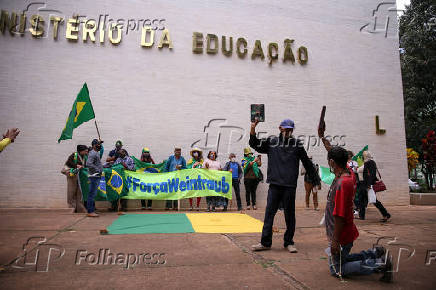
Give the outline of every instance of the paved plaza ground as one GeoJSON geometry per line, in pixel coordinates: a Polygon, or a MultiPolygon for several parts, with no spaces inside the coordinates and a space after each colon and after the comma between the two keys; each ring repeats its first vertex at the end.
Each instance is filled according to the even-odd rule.
{"type": "MultiPolygon", "coordinates": [[[[370,205],[366,221],[356,220],[360,235],[352,250],[359,251],[368,248],[380,238],[385,237],[379,242],[384,244],[394,256],[395,263],[394,284],[385,284],[378,281],[379,276],[353,277],[342,281],[330,276],[324,251],[327,245],[324,226],[319,225],[324,211],[297,209],[297,225],[295,240],[299,253],[291,254],[284,250],[282,241],[285,225],[282,213],[277,213],[275,226],[279,229],[274,234],[272,251],[252,253],[250,246],[258,242],[261,234],[202,234],[198,233],[176,234],[106,235],[99,234],[119,216],[115,213],[103,212],[99,218],[87,218],[82,214],[72,214],[68,210],[0,209],[0,284],[2,289],[119,289],[123,288],[208,289],[401,289],[433,289],[436,284],[436,259],[430,260],[430,265],[426,265],[426,261],[436,254],[436,240],[436,206],[407,206],[387,207],[392,215],[391,222],[384,224],[379,222],[380,216],[376,208],[370,205]],[[92,259],[106,252],[121,254],[119,264],[102,263],[103,259],[92,259]],[[131,254],[131,263],[127,269],[121,257],[131,254]],[[44,246],[34,246],[45,239],[44,246]],[[141,259],[140,254],[149,254],[146,259],[141,259]],[[25,250],[29,253],[26,257],[22,257],[25,250]],[[137,257],[141,262],[133,263],[137,257]]],[[[264,210],[245,212],[258,220],[263,220],[264,210]]],[[[163,212],[153,211],[153,215],[163,212]]]]}

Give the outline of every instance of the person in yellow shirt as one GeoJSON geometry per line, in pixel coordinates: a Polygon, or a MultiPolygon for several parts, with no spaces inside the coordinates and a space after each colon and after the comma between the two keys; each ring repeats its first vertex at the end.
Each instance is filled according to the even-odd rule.
{"type": "Polygon", "coordinates": [[[13,143],[17,136],[20,132],[18,128],[13,128],[8,130],[7,130],[5,134],[3,134],[3,138],[0,142],[0,152],[1,152],[11,143],[13,143]]]}

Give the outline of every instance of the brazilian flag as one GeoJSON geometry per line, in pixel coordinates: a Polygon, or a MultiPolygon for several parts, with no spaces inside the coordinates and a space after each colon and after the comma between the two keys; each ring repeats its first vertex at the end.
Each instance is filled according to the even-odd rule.
{"type": "MultiPolygon", "coordinates": [[[[79,177],[79,184],[82,192],[83,200],[86,201],[89,193],[89,187],[88,170],[87,168],[84,168],[80,169],[78,177],[79,177]]],[[[99,184],[96,197],[95,198],[96,201],[104,201],[108,200],[107,197],[106,184],[105,177],[103,174],[99,184]]]]}
{"type": "MultiPolygon", "coordinates": [[[[104,168],[102,176],[98,187],[97,194],[95,200],[98,201],[113,201],[117,200],[121,197],[127,195],[128,190],[124,172],[124,168],[120,163],[110,168],[104,168]]],[[[89,189],[88,168],[82,168],[79,172],[79,182],[82,192],[83,200],[86,201],[89,193],[89,189]]]]}
{"type": "Polygon", "coordinates": [[[58,140],[59,144],[61,140],[72,139],[73,130],[79,126],[83,123],[95,118],[95,114],[93,108],[89,95],[89,91],[86,83],[85,83],[79,93],[74,103],[71,111],[66,122],[65,128],[63,130],[59,139],[58,140]]]}
{"type": "Polygon", "coordinates": [[[158,164],[155,164],[143,162],[133,156],[131,156],[135,164],[135,169],[137,172],[146,173],[157,173],[166,172],[165,170],[166,160],[158,164]]]}
{"type": "Polygon", "coordinates": [[[124,172],[124,167],[120,164],[115,165],[110,168],[104,168],[103,172],[105,179],[105,188],[106,192],[107,200],[112,201],[117,200],[121,197],[127,195],[128,189],[124,172]]]}
{"type": "Polygon", "coordinates": [[[358,163],[359,167],[363,165],[364,161],[363,163],[363,153],[364,151],[368,151],[368,145],[367,145],[355,155],[352,158],[352,160],[356,161],[358,163]]]}

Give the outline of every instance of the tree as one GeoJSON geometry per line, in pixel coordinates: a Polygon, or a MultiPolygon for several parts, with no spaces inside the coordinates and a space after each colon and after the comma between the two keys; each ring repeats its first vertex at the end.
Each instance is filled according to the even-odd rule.
{"type": "Polygon", "coordinates": [[[424,158],[423,167],[423,172],[425,175],[427,185],[430,190],[434,189],[433,188],[433,176],[435,172],[436,164],[436,131],[430,130],[422,141],[423,160],[424,158]]]}
{"type": "Polygon", "coordinates": [[[399,33],[401,53],[400,57],[401,63],[403,85],[405,112],[405,117],[406,137],[407,147],[412,148],[421,153],[421,140],[429,130],[434,130],[436,127],[436,4],[434,0],[411,0],[410,6],[407,7],[404,15],[400,17],[399,33]]]}

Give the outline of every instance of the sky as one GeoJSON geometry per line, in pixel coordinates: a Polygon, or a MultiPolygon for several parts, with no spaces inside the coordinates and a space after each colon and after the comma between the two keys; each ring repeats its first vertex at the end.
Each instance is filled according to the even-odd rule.
{"type": "Polygon", "coordinates": [[[396,0],[397,5],[397,9],[405,9],[405,5],[409,5],[410,4],[410,0],[396,0]]]}

